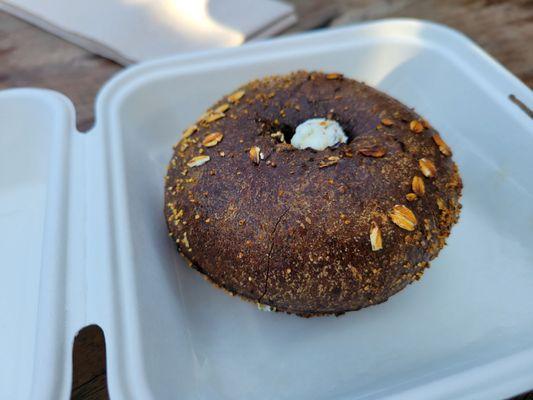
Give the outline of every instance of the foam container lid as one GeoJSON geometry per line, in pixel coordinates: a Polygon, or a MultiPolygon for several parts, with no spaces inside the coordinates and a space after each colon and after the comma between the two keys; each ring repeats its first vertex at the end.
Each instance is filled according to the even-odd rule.
{"type": "Polygon", "coordinates": [[[532,92],[467,38],[449,28],[417,20],[386,20],[250,44],[237,48],[190,54],[141,64],[119,74],[102,89],[96,103],[96,125],[86,135],[75,131],[73,104],[63,96],[45,89],[20,89],[0,91],[0,273],[0,399],[67,399],[70,394],[73,341],[78,330],[91,323],[101,326],[106,336],[108,382],[111,399],[122,399],[499,399],[533,388],[533,119],[508,97],[512,94],[527,106],[533,107],[532,92]],[[256,310],[254,306],[214,289],[178,257],[168,236],[163,215],[163,176],[178,134],[219,97],[252,78],[299,69],[336,71],[379,88],[414,108],[432,123],[451,146],[464,180],[463,213],[446,247],[423,278],[383,304],[342,316],[307,319],[256,310]]]}

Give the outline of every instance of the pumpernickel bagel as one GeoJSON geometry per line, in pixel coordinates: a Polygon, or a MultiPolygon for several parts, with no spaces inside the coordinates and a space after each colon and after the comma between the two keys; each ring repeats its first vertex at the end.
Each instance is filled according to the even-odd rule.
{"type": "Polygon", "coordinates": [[[305,316],[342,313],[382,302],[421,276],[429,261],[437,256],[459,215],[462,182],[448,146],[434,128],[412,110],[384,93],[339,74],[300,71],[288,75],[268,77],[250,82],[219,101],[192,126],[185,130],[170,162],[165,184],[165,214],[171,236],[191,265],[218,286],[259,304],[278,310],[305,316]],[[320,150],[291,145],[296,131],[310,120],[312,132],[315,126],[339,126],[345,134],[345,140],[320,150]]]}

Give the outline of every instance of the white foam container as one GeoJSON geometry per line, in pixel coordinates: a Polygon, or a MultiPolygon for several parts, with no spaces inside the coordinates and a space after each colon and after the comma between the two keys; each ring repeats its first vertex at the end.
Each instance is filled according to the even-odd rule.
{"type": "Polygon", "coordinates": [[[70,392],[72,343],[77,331],[88,324],[100,324],[106,335],[109,391],[112,399],[500,399],[533,387],[533,121],[507,98],[512,93],[531,107],[533,100],[530,90],[464,36],[445,27],[414,20],[387,20],[140,64],[115,76],[99,94],[96,106],[97,124],[87,135],[75,131],[73,105],[64,96],[47,90],[21,89],[0,92],[0,359],[0,399],[67,399],[70,392]],[[464,180],[463,212],[449,242],[423,279],[381,305],[343,316],[308,319],[259,311],[252,305],[215,290],[178,258],[166,232],[162,208],[164,170],[179,133],[219,97],[252,78],[299,69],[335,70],[379,88],[424,114],[452,146],[464,180]]]}

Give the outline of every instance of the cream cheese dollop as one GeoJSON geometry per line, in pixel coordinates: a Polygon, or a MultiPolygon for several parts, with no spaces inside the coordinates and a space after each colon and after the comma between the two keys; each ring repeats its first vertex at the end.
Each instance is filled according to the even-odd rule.
{"type": "Polygon", "coordinates": [[[339,143],[346,143],[348,139],[341,126],[336,121],[323,118],[314,118],[305,121],[297,126],[294,134],[291,140],[291,145],[296,148],[301,149],[310,148],[316,150],[323,150],[328,147],[332,147],[339,143]]]}

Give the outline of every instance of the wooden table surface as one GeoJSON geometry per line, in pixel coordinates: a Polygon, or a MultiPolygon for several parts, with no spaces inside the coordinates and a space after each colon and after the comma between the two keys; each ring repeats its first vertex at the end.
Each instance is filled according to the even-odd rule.
{"type": "MultiPolygon", "coordinates": [[[[533,88],[533,0],[332,0],[290,0],[297,8],[299,22],[284,34],[321,27],[341,25],[359,21],[391,17],[408,17],[436,21],[458,29],[470,37],[529,86],[533,88]]],[[[78,129],[84,131],[92,127],[94,98],[101,85],[123,67],[90,53],[7,14],[0,12],[0,89],[25,86],[42,87],[58,90],[71,98],[76,107],[78,129]]],[[[105,343],[101,330],[95,325],[84,329],[77,337],[73,353],[74,365],[72,399],[107,399],[105,356],[105,343]]],[[[522,400],[533,400],[533,392],[516,398],[522,400]]],[[[533,389],[533,370],[530,384],[533,389]]]]}

